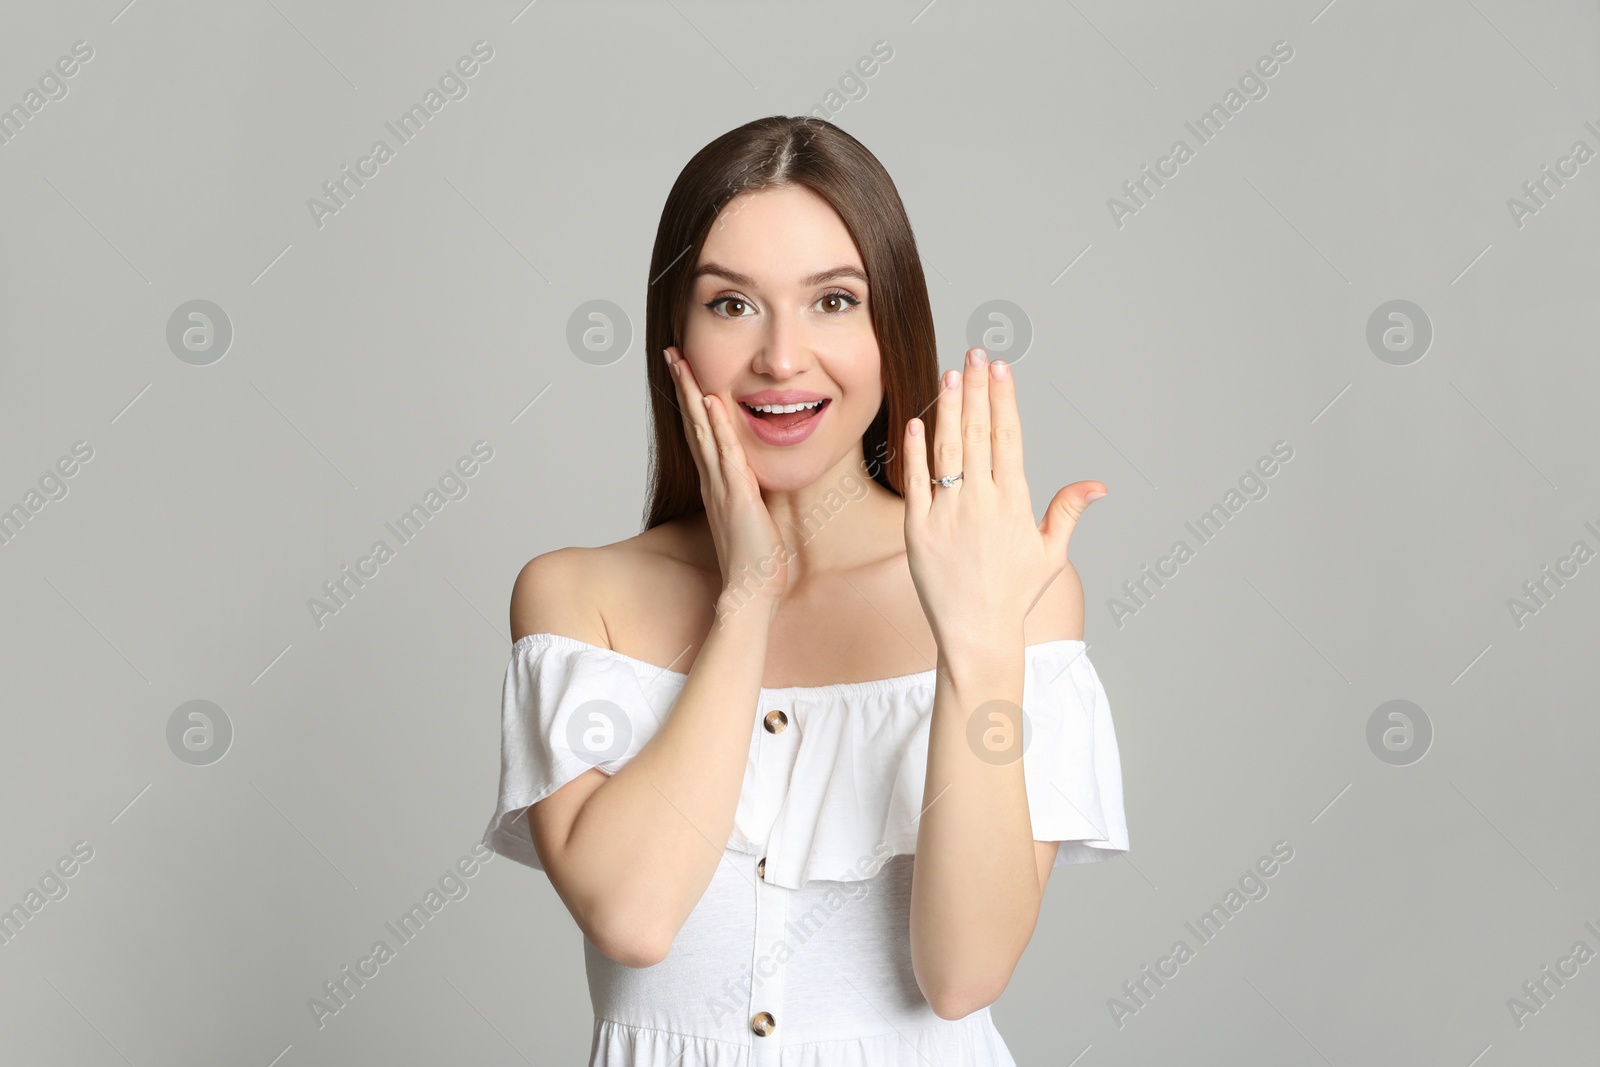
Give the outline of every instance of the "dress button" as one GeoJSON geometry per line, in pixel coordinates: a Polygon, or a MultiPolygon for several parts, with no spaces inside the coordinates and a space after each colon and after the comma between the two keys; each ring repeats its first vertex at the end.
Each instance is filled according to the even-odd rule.
{"type": "Polygon", "coordinates": [[[756,1034],[763,1037],[771,1034],[776,1026],[773,1016],[764,1010],[756,1014],[752,1019],[751,1027],[756,1034]]]}
{"type": "Polygon", "coordinates": [[[764,878],[765,861],[765,857],[762,857],[758,863],[757,870],[758,877],[764,878]]]}
{"type": "Polygon", "coordinates": [[[771,710],[764,718],[764,726],[767,731],[775,734],[781,732],[787,725],[787,715],[781,710],[771,710]]]}

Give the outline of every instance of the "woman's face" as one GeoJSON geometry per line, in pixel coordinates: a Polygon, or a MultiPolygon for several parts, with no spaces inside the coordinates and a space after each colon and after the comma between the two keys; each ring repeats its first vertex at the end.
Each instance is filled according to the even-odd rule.
{"type": "Polygon", "coordinates": [[[725,205],[709,232],[699,258],[686,315],[682,351],[704,393],[717,393],[732,418],[745,455],[763,488],[783,491],[800,489],[820,479],[858,445],[883,403],[880,355],[870,316],[869,293],[861,257],[842,219],[827,202],[804,186],[779,186],[742,193],[725,205]],[[757,415],[751,405],[820,402],[819,410],[757,415]]]}

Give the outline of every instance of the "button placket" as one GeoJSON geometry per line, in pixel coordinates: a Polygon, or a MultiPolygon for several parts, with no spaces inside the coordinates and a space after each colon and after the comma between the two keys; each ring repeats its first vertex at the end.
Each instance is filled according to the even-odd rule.
{"type": "MultiPolygon", "coordinates": [[[[755,939],[751,980],[751,1067],[778,1067],[782,1045],[778,1028],[784,1016],[783,964],[773,950],[782,943],[787,931],[790,889],[765,881],[766,856],[762,854],[755,864],[755,939]]],[[[774,768],[779,771],[767,780],[782,787],[769,796],[773,812],[782,805],[799,731],[791,730],[788,712],[770,705],[762,718],[763,731],[759,741],[762,769],[774,768]]]]}

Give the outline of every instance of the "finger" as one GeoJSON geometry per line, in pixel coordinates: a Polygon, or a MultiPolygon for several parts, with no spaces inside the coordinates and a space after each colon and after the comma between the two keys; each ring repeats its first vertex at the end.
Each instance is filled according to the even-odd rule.
{"type": "Polygon", "coordinates": [[[927,431],[925,423],[919,417],[908,420],[903,432],[903,450],[905,457],[903,472],[905,506],[908,529],[913,529],[924,520],[931,505],[932,489],[927,461],[927,431]]]}
{"type": "Polygon", "coordinates": [[[719,467],[727,484],[743,484],[753,494],[759,498],[759,485],[748,465],[745,453],[739,440],[727,406],[720,394],[704,394],[706,414],[714,435],[719,467]]]}
{"type": "Polygon", "coordinates": [[[980,348],[968,349],[963,380],[961,418],[961,432],[963,481],[974,481],[980,485],[992,485],[991,462],[991,444],[992,422],[989,397],[989,375],[986,352],[980,348]]]}
{"type": "Polygon", "coordinates": [[[674,392],[682,430],[691,455],[696,465],[704,476],[704,463],[694,436],[692,417],[687,401],[687,394],[676,363],[683,358],[676,348],[670,346],[663,350],[663,357],[668,370],[668,375],[674,392]]]}
{"type": "Polygon", "coordinates": [[[1004,360],[993,360],[989,365],[990,407],[993,424],[993,474],[996,485],[1008,491],[1026,490],[1021,431],[1014,376],[1012,370],[1004,360]]]}
{"type": "Polygon", "coordinates": [[[694,419],[693,410],[690,406],[688,388],[682,376],[679,364],[684,358],[678,348],[670,346],[663,352],[676,397],[684,435],[697,464],[704,471],[703,457],[694,432],[694,419]]]}
{"type": "MultiPolygon", "coordinates": [[[[962,471],[963,456],[960,425],[961,413],[962,374],[953,370],[945,373],[936,406],[933,438],[932,477],[945,477],[954,475],[962,471]]],[[[953,493],[961,487],[958,481],[949,489],[940,488],[936,495],[953,493]]]]}
{"type": "Polygon", "coordinates": [[[1080,481],[1064,487],[1052,498],[1040,527],[1040,531],[1052,559],[1066,562],[1070,539],[1078,520],[1091,501],[1091,494],[1096,499],[1106,494],[1106,487],[1101,483],[1094,481],[1080,481]]]}
{"type": "Polygon", "coordinates": [[[725,493],[725,483],[719,461],[715,437],[709,422],[701,392],[695,380],[688,361],[677,349],[673,348],[673,372],[678,384],[681,410],[685,424],[685,432],[701,470],[701,474],[709,489],[719,495],[725,493]]]}

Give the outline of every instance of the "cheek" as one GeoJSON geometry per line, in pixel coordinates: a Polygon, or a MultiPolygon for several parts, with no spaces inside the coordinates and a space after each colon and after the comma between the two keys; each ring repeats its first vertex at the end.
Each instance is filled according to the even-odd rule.
{"type": "Polygon", "coordinates": [[[687,336],[678,350],[687,358],[693,374],[702,392],[726,394],[736,376],[739,363],[737,352],[720,350],[715,341],[704,337],[698,342],[687,336]]]}
{"type": "Polygon", "coordinates": [[[870,335],[837,370],[837,378],[847,391],[855,394],[855,401],[862,403],[871,403],[876,406],[877,401],[872,399],[882,389],[881,358],[875,340],[870,335]]]}
{"type": "Polygon", "coordinates": [[[874,364],[868,369],[862,371],[851,385],[856,395],[856,402],[863,408],[874,414],[883,401],[884,392],[880,369],[874,364]]]}

